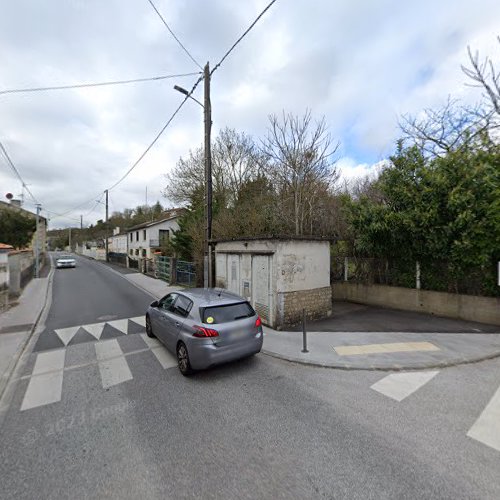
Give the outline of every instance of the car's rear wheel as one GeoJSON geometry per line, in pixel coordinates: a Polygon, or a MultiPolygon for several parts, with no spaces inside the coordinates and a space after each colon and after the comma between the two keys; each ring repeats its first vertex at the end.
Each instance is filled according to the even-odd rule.
{"type": "Polygon", "coordinates": [[[147,336],[151,338],[155,338],[155,336],[152,329],[151,322],[149,315],[147,316],[146,317],[146,332],[147,336]]]}
{"type": "Polygon", "coordinates": [[[193,371],[190,363],[187,349],[184,343],[180,342],[177,348],[177,357],[178,367],[181,373],[185,376],[190,375],[193,371]]]}

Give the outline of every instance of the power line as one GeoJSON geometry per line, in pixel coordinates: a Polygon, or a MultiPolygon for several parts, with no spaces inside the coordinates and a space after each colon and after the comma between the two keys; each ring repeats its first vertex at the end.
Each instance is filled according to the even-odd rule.
{"type": "Polygon", "coordinates": [[[198,63],[186,48],[180,41],[171,29],[163,17],[154,4],[152,0],[148,0],[148,1],[170,33],[177,42],[192,61],[202,70],[202,66],[198,63]]]}
{"type": "Polygon", "coordinates": [[[192,73],[187,73],[172,75],[164,75],[137,79],[113,81],[93,83],[87,83],[57,86],[39,87],[15,89],[0,90],[0,95],[6,94],[19,93],[46,91],[60,90],[81,88],[90,87],[108,86],[111,85],[128,84],[140,82],[156,81],[168,79],[198,75],[200,72],[190,72],[192,73]]]}
{"type": "Polygon", "coordinates": [[[12,169],[20,181],[24,189],[28,192],[35,204],[39,204],[38,200],[36,199],[30,190],[12,161],[5,148],[2,142],[0,140],[0,148],[4,155],[9,165],[12,169]]]}
{"type": "Polygon", "coordinates": [[[110,187],[109,186],[108,190],[112,190],[119,184],[131,173],[147,154],[164,132],[178,113],[184,104],[194,91],[200,82],[203,78],[203,76],[200,76],[193,86],[191,90],[185,97],[177,108],[166,123],[158,133],[153,140],[145,150],[140,156],[121,178],[110,187]]]}
{"type": "Polygon", "coordinates": [[[249,27],[232,46],[225,54],[222,58],[214,67],[211,71],[212,75],[229,55],[232,51],[240,42],[250,31],[267,11],[277,0],[272,0],[267,6],[259,15],[249,27]]]}

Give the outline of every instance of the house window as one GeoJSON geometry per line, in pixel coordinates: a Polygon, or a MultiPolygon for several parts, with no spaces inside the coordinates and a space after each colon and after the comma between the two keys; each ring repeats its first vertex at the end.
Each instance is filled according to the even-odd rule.
{"type": "Polygon", "coordinates": [[[139,241],[139,231],[136,231],[136,241],[139,241]]]}
{"type": "Polygon", "coordinates": [[[130,240],[132,243],[133,239],[133,233],[130,233],[130,240]]]}
{"type": "Polygon", "coordinates": [[[147,253],[146,249],[143,249],[142,252],[142,257],[146,257],[147,253]]]}
{"type": "Polygon", "coordinates": [[[139,255],[139,251],[137,248],[135,251],[135,255],[138,256],[139,255]]]}
{"type": "Polygon", "coordinates": [[[143,230],[143,239],[145,242],[146,238],[146,230],[143,230]]]}
{"type": "Polygon", "coordinates": [[[169,230],[159,230],[159,239],[160,247],[169,241],[169,230]]]}
{"type": "Polygon", "coordinates": [[[134,250],[130,249],[130,255],[133,256],[133,251],[134,250]]]}

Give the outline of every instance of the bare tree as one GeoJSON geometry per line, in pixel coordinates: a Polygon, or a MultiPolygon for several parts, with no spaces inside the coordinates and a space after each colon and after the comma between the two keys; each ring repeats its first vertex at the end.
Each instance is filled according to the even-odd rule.
{"type": "MultiPolygon", "coordinates": [[[[471,86],[483,88],[486,93],[486,97],[488,98],[495,113],[500,116],[500,70],[496,71],[494,64],[491,58],[487,57],[480,61],[478,50],[473,55],[471,48],[468,46],[468,54],[471,67],[466,67],[462,65],[463,72],[474,82],[471,86]]],[[[500,45],[500,35],[497,39],[500,45]]]]}
{"type": "Polygon", "coordinates": [[[443,156],[466,145],[477,142],[491,126],[492,114],[481,104],[474,107],[461,106],[458,101],[449,97],[445,105],[441,108],[436,110],[430,109],[425,110],[421,119],[410,115],[402,116],[399,123],[400,128],[403,133],[403,139],[409,140],[420,148],[423,153],[428,156],[443,156]]]}
{"type": "Polygon", "coordinates": [[[283,218],[290,222],[296,235],[304,234],[307,214],[313,213],[318,200],[321,186],[331,187],[338,178],[334,156],[339,146],[338,142],[334,143],[327,129],[325,118],[313,123],[309,109],[302,117],[283,112],[281,119],[274,115],[269,116],[270,125],[267,136],[262,145],[262,150],[267,160],[269,167],[268,176],[275,182],[279,197],[280,207],[283,218]]]}

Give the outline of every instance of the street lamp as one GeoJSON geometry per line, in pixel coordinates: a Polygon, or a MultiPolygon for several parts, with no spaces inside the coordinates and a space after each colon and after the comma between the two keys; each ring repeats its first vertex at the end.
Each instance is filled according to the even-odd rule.
{"type": "Polygon", "coordinates": [[[205,214],[206,226],[204,246],[204,287],[208,288],[213,285],[212,272],[212,261],[211,248],[210,244],[212,235],[212,172],[211,149],[211,127],[212,123],[211,116],[210,87],[210,75],[209,65],[208,61],[204,68],[204,105],[193,97],[190,92],[183,88],[175,85],[174,89],[195,101],[204,109],[204,126],[205,132],[204,136],[205,182],[205,214]]]}

